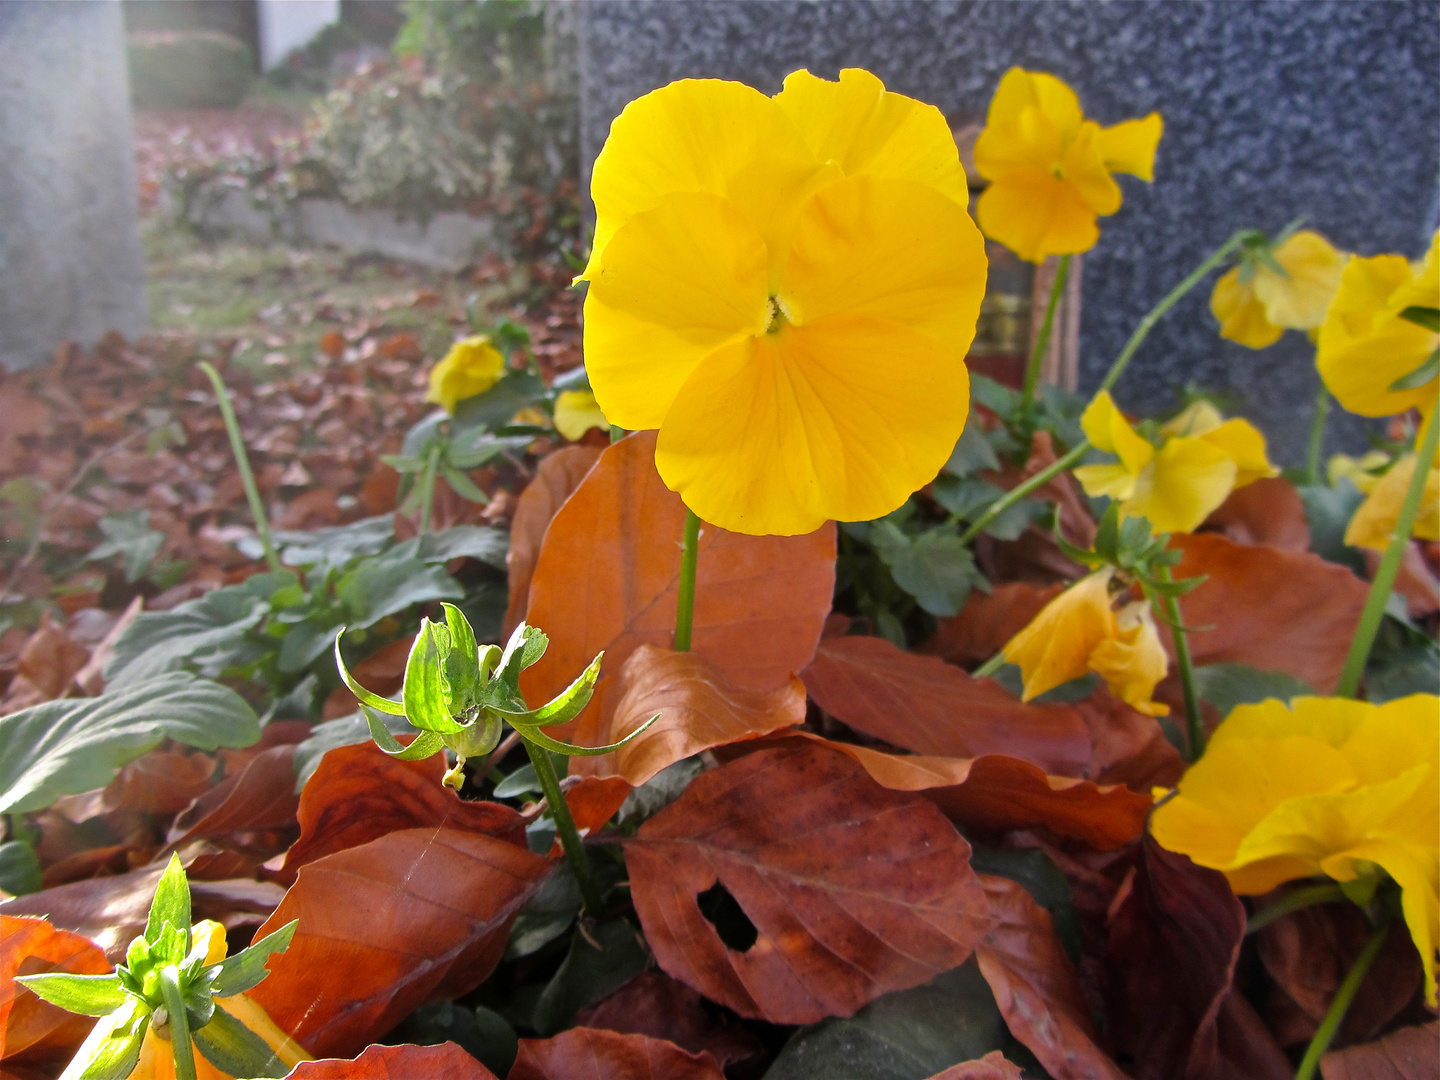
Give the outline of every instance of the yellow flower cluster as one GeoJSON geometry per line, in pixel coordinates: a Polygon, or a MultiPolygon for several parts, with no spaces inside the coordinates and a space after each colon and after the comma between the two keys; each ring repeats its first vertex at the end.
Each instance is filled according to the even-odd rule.
{"type": "Polygon", "coordinates": [[[503,356],[486,335],[476,335],[455,342],[444,358],[430,370],[427,402],[438,404],[448,412],[453,414],[458,403],[465,399],[486,392],[504,375],[505,363],[503,356]]]}

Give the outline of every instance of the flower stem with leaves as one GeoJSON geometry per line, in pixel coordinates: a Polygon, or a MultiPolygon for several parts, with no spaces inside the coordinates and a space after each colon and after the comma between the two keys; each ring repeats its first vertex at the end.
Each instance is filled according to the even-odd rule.
{"type": "Polygon", "coordinates": [[[216,370],[207,362],[201,362],[198,367],[207,376],[215,390],[235,461],[240,474],[254,522],[270,573],[280,573],[282,569],[273,541],[267,515],[253,474],[244,442],[225,384],[216,370]]]}

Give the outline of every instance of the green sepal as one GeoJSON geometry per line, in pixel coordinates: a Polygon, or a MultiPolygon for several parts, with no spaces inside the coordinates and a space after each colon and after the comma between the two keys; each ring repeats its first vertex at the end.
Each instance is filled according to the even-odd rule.
{"type": "Polygon", "coordinates": [[[98,1020],[58,1080],[127,1080],[138,1062],[143,1039],[150,1022],[150,1008],[138,998],[127,996],[126,1001],[114,1011],[98,1020]]]}
{"type": "Polygon", "coordinates": [[[212,978],[211,992],[218,997],[228,997],[249,990],[265,979],[269,973],[266,965],[270,956],[287,951],[298,925],[298,920],[293,920],[282,927],[225,960],[218,965],[212,978]]]}
{"type": "Polygon", "coordinates": [[[557,740],[536,729],[516,730],[522,739],[526,742],[566,756],[597,756],[612,752],[628,744],[655,723],[661,717],[658,712],[642,725],[623,739],[615,743],[597,747],[583,747],[557,740]]]}
{"type": "Polygon", "coordinates": [[[334,644],[334,651],[336,666],[344,684],[361,703],[379,711],[392,715],[406,715],[403,704],[370,692],[360,685],[348,671],[341,654],[341,641],[347,628],[342,626],[336,636],[334,644]]]}
{"type": "Polygon", "coordinates": [[[461,610],[452,604],[441,603],[450,637],[451,647],[444,659],[445,674],[450,690],[451,711],[463,713],[476,701],[480,688],[477,642],[471,625],[461,610]]]}
{"type": "Polygon", "coordinates": [[[441,645],[449,645],[449,629],[423,617],[408,659],[402,692],[405,716],[413,726],[428,731],[451,733],[462,730],[464,726],[451,716],[447,699],[443,666],[445,651],[441,645]]]}
{"type": "Polygon", "coordinates": [[[531,666],[542,657],[548,646],[548,637],[540,630],[521,621],[514,630],[502,653],[493,680],[499,682],[513,694],[518,693],[518,681],[520,672],[531,666]]]}
{"type": "Polygon", "coordinates": [[[550,726],[568,722],[581,712],[591,699],[604,655],[602,651],[585,671],[563,692],[547,704],[535,710],[516,712],[493,707],[490,711],[517,727],[550,726]]]}
{"type": "Polygon", "coordinates": [[[1399,313],[1401,318],[1420,326],[1432,332],[1440,332],[1440,308],[1424,305],[1413,305],[1405,308],[1399,313]]]}
{"type": "Polygon", "coordinates": [[[177,964],[183,961],[190,948],[191,902],[190,891],[183,866],[177,854],[173,854],[161,876],[149,911],[144,938],[151,947],[152,954],[161,937],[165,924],[174,927],[184,944],[175,955],[165,955],[154,959],[177,964]]]}
{"type": "Polygon", "coordinates": [[[501,656],[501,649],[496,645],[488,643],[479,647],[477,657],[478,676],[477,681],[478,686],[483,687],[489,682],[499,660],[501,656]]]}
{"type": "Polygon", "coordinates": [[[123,1005],[130,996],[124,989],[118,976],[114,974],[82,975],[63,973],[48,973],[26,976],[17,976],[16,981],[26,986],[44,1001],[74,1013],[93,1017],[105,1016],[123,1005]]]}
{"type": "Polygon", "coordinates": [[[1394,381],[1388,388],[1390,392],[1402,392],[1420,388],[1437,378],[1440,374],[1440,348],[1437,348],[1419,367],[1394,381]]]}
{"type": "Polygon", "coordinates": [[[283,1078],[291,1071],[275,1054],[269,1045],[242,1022],[221,1008],[217,1008],[210,1023],[192,1033],[194,1045],[206,1059],[221,1072],[230,1076],[252,1078],[266,1077],[283,1078]]]}
{"type": "Polygon", "coordinates": [[[369,710],[362,707],[372,738],[382,751],[399,760],[418,760],[428,758],[441,750],[444,744],[443,739],[438,733],[423,730],[408,746],[401,744],[377,718],[369,710]]]}

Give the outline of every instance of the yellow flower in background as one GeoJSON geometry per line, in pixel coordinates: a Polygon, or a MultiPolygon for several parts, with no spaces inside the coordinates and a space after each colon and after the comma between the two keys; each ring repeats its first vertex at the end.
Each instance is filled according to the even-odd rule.
{"type": "Polygon", "coordinates": [[[1154,532],[1191,532],[1236,489],[1279,472],[1268,460],[1264,435],[1243,419],[1224,420],[1211,404],[1199,401],[1157,430],[1161,441],[1158,448],[1130,425],[1107,392],[1101,391],[1090,404],[1081,420],[1086,435],[1095,448],[1118,455],[1117,463],[1077,467],[1073,473],[1091,497],[1108,496],[1120,502],[1122,515],[1149,518],[1154,532]]]}
{"type": "Polygon", "coordinates": [[[1039,262],[1049,255],[1084,252],[1094,246],[1099,236],[1097,216],[1117,213],[1123,198],[1112,173],[1129,173],[1151,182],[1155,154],[1164,126],[1158,113],[1105,128],[1084,117],[1077,97],[1071,87],[1052,75],[1011,68],[1002,78],[989,107],[986,126],[975,144],[975,168],[989,183],[977,201],[976,216],[985,234],[1031,262],[1039,262]]]}
{"type": "Polygon", "coordinates": [[[554,407],[554,425],[563,437],[572,442],[580,439],[588,430],[595,427],[608,432],[610,426],[593,393],[582,390],[569,390],[557,395],[554,407]]]}
{"type": "Polygon", "coordinates": [[[476,335],[455,342],[444,358],[430,370],[427,402],[441,405],[448,412],[453,413],[458,402],[489,390],[504,375],[505,363],[503,356],[486,335],[476,335]]]}
{"type": "Polygon", "coordinates": [[[1003,648],[1005,660],[1022,668],[1024,702],[1092,671],[1099,673],[1115,694],[1137,710],[1155,716],[1167,715],[1169,707],[1151,700],[1155,685],[1165,677],[1169,664],[1146,601],[1133,601],[1115,612],[1109,591],[1115,570],[1107,567],[1083,578],[1053,600],[1003,648]]]}
{"type": "Polygon", "coordinates": [[[1238,894],[1262,894],[1289,880],[1323,874],[1343,883],[1383,872],[1401,886],[1404,917],[1424,965],[1427,1001],[1436,1004],[1435,961],[1440,905],[1440,697],[1415,695],[1380,705],[1340,698],[1297,697],[1289,706],[1274,700],[1237,707],[1213,734],[1205,755],[1180,779],[1177,795],[1153,812],[1151,830],[1160,845],[1188,856],[1197,864],[1223,871],[1238,894]]]}
{"type": "Polygon", "coordinates": [[[1343,454],[1332,455],[1327,465],[1327,479],[1331,487],[1337,486],[1342,478],[1350,480],[1357,490],[1363,493],[1369,493],[1379,480],[1379,470],[1390,463],[1390,457],[1382,451],[1372,450],[1357,459],[1343,454]]]}
{"type": "MultiPolygon", "coordinates": [[[[1417,466],[1417,457],[1414,453],[1403,456],[1381,477],[1368,476],[1367,497],[1357,509],[1348,526],[1344,538],[1345,544],[1384,552],[1399,518],[1400,509],[1417,466]]],[[[1412,535],[1427,540],[1440,539],[1440,470],[1432,463],[1422,496],[1412,535]]]]}
{"type": "Polygon", "coordinates": [[[968,412],[968,376],[962,360],[973,337],[986,277],[983,241],[965,209],[966,185],[954,140],[939,110],[893,93],[870,73],[847,69],[835,83],[796,71],[773,99],[739,83],[703,80],[678,81],[630,103],[615,122],[593,172],[597,227],[584,315],[586,363],[596,400],[609,421],[629,429],[659,429],[656,462],[661,478],[704,520],[738,533],[787,535],[810,532],[829,519],[868,520],[888,513],[935,476],[952,451],[968,412]]]}
{"type": "Polygon", "coordinates": [[[1312,330],[1321,325],[1328,305],[1336,291],[1347,258],[1318,233],[1302,229],[1273,247],[1246,252],[1241,264],[1224,273],[1216,283],[1210,300],[1211,311],[1220,323],[1220,336],[1255,349],[1264,348],[1278,340],[1285,329],[1312,330]]]}
{"type": "Polygon", "coordinates": [[[1416,408],[1427,417],[1434,411],[1438,391],[1440,334],[1401,315],[1409,308],[1440,309],[1440,235],[1438,231],[1422,264],[1417,268],[1400,255],[1351,258],[1343,271],[1339,288],[1318,331],[1316,363],[1325,385],[1345,409],[1361,415],[1375,417],[1394,415],[1416,408]]]}

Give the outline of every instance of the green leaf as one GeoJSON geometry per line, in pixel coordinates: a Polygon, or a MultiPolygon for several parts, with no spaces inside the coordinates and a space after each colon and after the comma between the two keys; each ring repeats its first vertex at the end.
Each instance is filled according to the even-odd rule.
{"type": "Polygon", "coordinates": [[[423,461],[427,456],[431,445],[445,439],[441,429],[449,419],[448,414],[438,409],[414,425],[407,433],[402,445],[402,456],[423,461]]]}
{"type": "Polygon", "coordinates": [[[1393,392],[1401,392],[1420,388],[1440,377],[1440,349],[1435,349],[1420,366],[1409,373],[1396,379],[1388,389],[1393,392]]]}
{"type": "Polygon", "coordinates": [[[462,400],[457,405],[451,430],[457,440],[468,429],[476,428],[493,429],[505,424],[520,411],[543,400],[547,395],[546,387],[539,377],[528,372],[512,372],[501,379],[485,393],[462,400]]]}
{"type": "Polygon", "coordinates": [[[1002,541],[1015,540],[1027,530],[1030,525],[1043,519],[1050,514],[1050,503],[1027,498],[1008,506],[988,524],[982,532],[1002,541]]]}
{"type": "Polygon", "coordinates": [[[616,815],[616,823],[622,826],[642,823],[679,797],[692,780],[704,770],[703,760],[698,755],[675,762],[663,770],[648,781],[630,792],[616,815]]]}
{"type": "Polygon", "coordinates": [[[464,726],[451,715],[444,687],[443,658],[439,641],[439,633],[448,634],[448,630],[423,617],[408,658],[402,691],[405,714],[411,725],[426,731],[450,733],[461,731],[464,726]]]}
{"type": "Polygon", "coordinates": [[[128,997],[116,974],[80,975],[61,973],[48,973],[28,976],[17,976],[16,982],[23,984],[48,1003],[71,1012],[88,1016],[105,1016],[124,1005],[128,997]]]}
{"type": "Polygon", "coordinates": [[[872,532],[876,552],[889,568],[896,584],[913,596],[925,611],[936,616],[954,616],[963,608],[972,587],[985,581],[974,564],[972,553],[961,543],[958,535],[949,529],[934,529],[909,538],[890,521],[878,521],[872,532]]]}
{"type": "Polygon", "coordinates": [[[1334,488],[1321,485],[1304,485],[1297,488],[1302,501],[1310,531],[1310,550],[1325,559],[1347,566],[1363,575],[1365,569],[1363,555],[1355,549],[1346,545],[1343,538],[1349,522],[1364,498],[1349,478],[1341,478],[1334,488]]]}
{"type": "Polygon", "coordinates": [[[589,702],[599,675],[604,653],[602,651],[570,686],[550,702],[540,708],[525,712],[513,712],[498,708],[490,710],[516,726],[552,726],[568,722],[581,712],[589,702]]]}
{"type": "Polygon", "coordinates": [[[133,1071],[139,1058],[142,1042],[150,1021],[150,1008],[136,998],[127,995],[126,1001],[114,1011],[98,1020],[58,1080],[126,1080],[133,1071]]]}
{"type": "Polygon", "coordinates": [[[362,557],[379,555],[394,541],[394,518],[389,514],[358,520],[349,524],[311,531],[279,530],[274,533],[274,540],[286,565],[306,568],[339,569],[362,557]]]}
{"type": "Polygon", "coordinates": [[[618,742],[602,746],[590,747],[579,746],[557,740],[545,734],[538,728],[517,729],[517,733],[526,742],[569,757],[576,756],[598,756],[612,752],[626,745],[644,732],[659,719],[661,714],[657,713],[634,731],[618,742]]]}
{"type": "Polygon", "coordinates": [[[298,622],[291,623],[285,628],[276,659],[277,668],[283,673],[292,674],[304,671],[330,647],[333,640],[337,639],[341,628],[338,620],[332,613],[318,612],[298,622]]]}
{"type": "Polygon", "coordinates": [[[959,520],[966,520],[976,517],[1004,494],[1003,490],[994,484],[976,477],[958,479],[941,474],[932,485],[931,491],[937,502],[959,520]]]}
{"type": "Polygon", "coordinates": [[[191,897],[187,878],[178,854],[173,854],[160,878],[149,912],[144,937],[152,948],[152,954],[159,963],[181,964],[190,949],[191,897]],[[160,942],[163,929],[169,924],[183,937],[178,952],[167,950],[157,954],[155,947],[160,942]]]}
{"type": "Polygon", "coordinates": [[[443,748],[444,740],[440,734],[432,731],[421,731],[408,746],[401,744],[375,714],[364,708],[370,736],[383,751],[399,760],[421,760],[432,756],[443,748]]]}
{"type": "Polygon", "coordinates": [[[1368,701],[1378,704],[1419,693],[1434,694],[1440,683],[1440,656],[1432,644],[1410,645],[1397,650],[1382,659],[1372,654],[1372,661],[1367,667],[1365,677],[1365,696],[1368,701]]]}
{"type": "MultiPolygon", "coordinates": [[[[1440,308],[1429,306],[1408,306],[1400,312],[1400,317],[1433,332],[1440,332],[1440,308]]],[[[1435,355],[1430,360],[1435,361],[1435,355]]]]}
{"type": "Polygon", "coordinates": [[[490,499],[489,495],[472,481],[461,471],[448,465],[442,467],[440,471],[448,485],[461,497],[484,506],[489,503],[490,499]]]}
{"type": "Polygon", "coordinates": [[[492,679],[500,683],[509,690],[512,695],[518,693],[518,679],[521,671],[538,661],[548,646],[548,637],[539,629],[522,622],[515,628],[503,651],[492,679]]]}
{"type": "Polygon", "coordinates": [[[495,436],[482,427],[459,427],[450,443],[447,455],[450,465],[459,469],[473,469],[502,454],[523,452],[526,446],[533,440],[533,436],[495,436]]]}
{"type": "Polygon", "coordinates": [[[561,936],[575,920],[581,909],[582,901],[578,886],[568,865],[562,862],[545,880],[518,914],[512,926],[503,959],[512,960],[533,954],[561,936]]]}
{"type": "Polygon", "coordinates": [[[426,563],[443,563],[458,557],[470,557],[502,571],[507,569],[509,542],[508,534],[501,530],[488,527],[467,525],[454,527],[415,538],[396,547],[395,553],[415,558],[426,563]]]}
{"type": "Polygon", "coordinates": [[[28,812],[45,808],[60,797],[105,787],[121,767],[168,739],[206,750],[252,746],[260,737],[259,719],[243,698],[225,686],[182,672],[174,672],[109,690],[99,698],[58,700],[0,717],[0,813],[28,812]]]}
{"type": "Polygon", "coordinates": [[[532,1027],[543,1036],[552,1035],[568,1026],[578,1010],[603,998],[645,969],[649,955],[636,929],[622,917],[595,926],[591,933],[593,944],[584,933],[576,933],[571,937],[569,951],[540,996],[533,1013],[532,1027]]]}
{"type": "Polygon", "coordinates": [[[402,717],[405,712],[403,704],[381,696],[366,689],[356,681],[344,663],[341,651],[341,641],[347,628],[341,627],[334,640],[334,655],[337,668],[343,683],[355,696],[359,702],[381,712],[402,717]]]}
{"type": "Polygon", "coordinates": [[[106,538],[86,555],[87,561],[100,561],[116,555],[121,556],[126,582],[136,582],[148,570],[164,543],[165,534],[149,527],[150,511],[145,508],[126,511],[113,512],[104,516],[97,525],[106,538]]]}
{"type": "Polygon", "coordinates": [[[23,840],[12,840],[0,844],[0,889],[12,896],[18,896],[40,891],[43,887],[41,866],[36,851],[32,845],[23,840]]]}
{"type": "Polygon", "coordinates": [[[409,1016],[391,1036],[394,1041],[428,1046],[448,1042],[455,1043],[501,1078],[508,1075],[517,1055],[518,1037],[513,1027],[498,1013],[481,1005],[471,1009],[452,1001],[441,1001],[422,1006],[409,1016]]]}
{"type": "Polygon", "coordinates": [[[451,647],[444,660],[446,679],[449,685],[452,706],[458,705],[463,709],[467,709],[478,699],[481,685],[477,643],[472,627],[461,610],[453,605],[444,602],[442,606],[451,641],[451,647]]]}
{"type": "Polygon", "coordinates": [[[1069,881],[1047,853],[1039,849],[1018,850],[1008,849],[992,849],[976,845],[972,847],[971,866],[978,872],[1006,877],[1021,884],[1034,899],[1050,913],[1056,933],[1073,963],[1080,963],[1083,940],[1080,920],[1069,881]]]}
{"type": "Polygon", "coordinates": [[[298,920],[293,920],[265,937],[223,961],[213,978],[212,991],[215,996],[224,998],[247,991],[262,982],[269,973],[266,965],[270,956],[287,951],[298,925],[298,920]]]}
{"type": "Polygon", "coordinates": [[[975,472],[987,470],[998,470],[1002,464],[978,422],[971,422],[966,425],[949,459],[944,467],[944,471],[957,478],[963,478],[975,472]]]}
{"type": "Polygon", "coordinates": [[[290,1067],[282,1062],[263,1038],[253,1032],[242,1022],[227,1012],[222,1007],[215,1010],[210,1023],[191,1032],[194,1045],[206,1059],[222,1073],[229,1076],[252,1078],[267,1077],[282,1078],[289,1074],[290,1067]]]}
{"type": "Polygon", "coordinates": [[[427,565],[417,559],[386,557],[363,561],[339,579],[335,591],[336,599],[344,605],[347,615],[346,622],[353,628],[365,628],[387,616],[403,612],[417,604],[440,600],[453,600],[464,598],[464,589],[438,565],[427,565]]]}
{"type": "Polygon", "coordinates": [[[496,784],[493,794],[494,798],[510,798],[526,794],[539,792],[543,790],[534,767],[532,763],[526,763],[496,784]]]}
{"type": "Polygon", "coordinates": [[[1238,705],[1255,703],[1273,698],[1286,702],[1297,696],[1311,695],[1315,691],[1303,681],[1285,672],[1261,670],[1241,663],[1221,663],[1198,666],[1194,671],[1197,692],[1201,698],[1211,703],[1224,718],[1238,705]]]}
{"type": "MultiPolygon", "coordinates": [[[[315,725],[307,739],[297,745],[295,759],[296,789],[298,793],[318,766],[326,751],[344,746],[356,745],[372,740],[373,736],[364,713],[358,711],[350,715],[315,725]]],[[[402,716],[376,716],[377,726],[399,747],[393,736],[418,733],[402,716]]]]}
{"type": "Polygon", "coordinates": [[[986,376],[973,372],[970,377],[972,400],[990,410],[1003,419],[1010,417],[1017,409],[1020,398],[1019,391],[1007,387],[986,376]]]}

